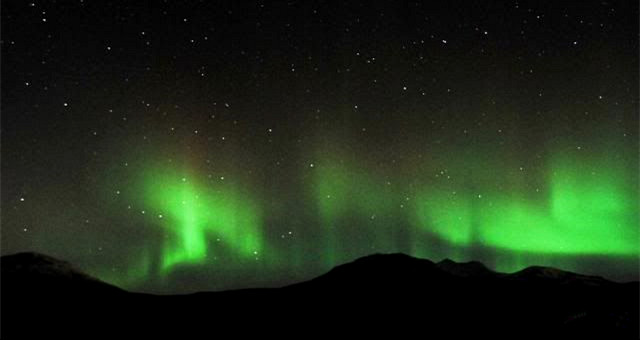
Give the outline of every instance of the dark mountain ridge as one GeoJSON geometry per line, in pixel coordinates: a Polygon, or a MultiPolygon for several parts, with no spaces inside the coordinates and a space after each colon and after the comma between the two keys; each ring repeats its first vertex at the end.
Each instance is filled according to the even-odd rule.
{"type": "Polygon", "coordinates": [[[41,254],[23,253],[1,257],[2,291],[2,337],[9,338],[60,335],[68,337],[93,336],[156,335],[209,333],[212,329],[229,331],[241,329],[245,332],[277,331],[283,323],[292,328],[327,330],[340,328],[365,332],[392,331],[399,334],[426,330],[451,335],[508,335],[526,330],[527,334],[570,336],[638,337],[639,282],[617,283],[599,277],[587,276],[547,267],[530,267],[512,274],[496,273],[478,262],[458,263],[448,259],[437,263],[401,254],[375,254],[338,266],[315,279],[276,289],[251,289],[166,296],[128,292],[84,274],[68,263],[41,254]]]}

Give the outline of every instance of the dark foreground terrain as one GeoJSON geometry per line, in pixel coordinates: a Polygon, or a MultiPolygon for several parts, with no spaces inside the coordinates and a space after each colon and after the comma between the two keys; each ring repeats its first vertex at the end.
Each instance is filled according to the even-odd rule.
{"type": "Polygon", "coordinates": [[[277,289],[257,289],[172,296],[161,296],[128,292],[90,277],[74,269],[70,264],[40,254],[23,253],[1,257],[2,338],[50,338],[54,336],[92,338],[118,338],[145,337],[216,338],[276,335],[280,337],[313,338],[323,335],[341,338],[354,331],[362,336],[392,334],[393,338],[403,337],[438,338],[468,335],[474,338],[489,336],[507,336],[517,338],[539,336],[550,338],[566,337],[639,338],[639,282],[615,283],[598,277],[586,276],[545,267],[531,267],[512,274],[495,273],[478,262],[458,263],[448,260],[437,263],[400,254],[372,255],[335,268],[326,274],[312,280],[277,289]]]}

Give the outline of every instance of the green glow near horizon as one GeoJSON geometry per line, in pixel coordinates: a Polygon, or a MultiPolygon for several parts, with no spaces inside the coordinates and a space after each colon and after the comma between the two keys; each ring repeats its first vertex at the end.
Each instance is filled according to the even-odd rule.
{"type": "Polygon", "coordinates": [[[366,231],[365,239],[378,246],[392,242],[386,232],[394,226],[386,225],[381,225],[384,216],[388,215],[390,208],[389,194],[382,183],[376,183],[371,176],[364,172],[358,171],[353,167],[346,166],[343,162],[327,159],[314,169],[314,179],[312,187],[312,198],[315,202],[320,224],[326,234],[325,265],[332,266],[337,264],[357,251],[350,244],[354,231],[363,224],[355,225],[356,219],[365,220],[368,227],[366,231]]]}
{"type": "Polygon", "coordinates": [[[436,177],[420,168],[424,175],[414,171],[415,180],[391,183],[389,173],[366,172],[366,165],[346,161],[353,158],[324,153],[316,159],[313,167],[304,167],[309,174],[305,201],[290,206],[307,211],[303,229],[296,229],[280,210],[269,211],[267,203],[252,188],[228,180],[199,182],[197,176],[174,169],[151,167],[141,174],[142,196],[136,198],[146,212],[144,219],[152,230],[143,251],[135,250],[125,270],[115,273],[103,269],[98,276],[110,282],[131,287],[147,280],[179,278],[182,272],[173,270],[180,266],[189,272],[208,265],[207,271],[232,275],[246,270],[274,276],[281,270],[297,273],[315,266],[318,274],[342,263],[376,252],[404,252],[414,256],[437,260],[447,257],[459,261],[480,260],[500,271],[514,271],[530,265],[548,265],[570,270],[580,268],[579,257],[595,255],[628,263],[638,257],[639,251],[638,199],[632,184],[636,180],[626,167],[613,157],[602,159],[560,155],[546,160],[547,168],[531,173],[509,172],[489,159],[471,159],[449,166],[445,176],[436,177]],[[263,215],[283,226],[263,227],[263,215]],[[283,230],[293,230],[294,238],[279,238],[283,230]],[[527,183],[533,178],[540,186],[539,191],[527,183]]]}
{"type": "Polygon", "coordinates": [[[322,220],[322,224],[326,226],[334,223],[344,214],[355,211],[364,216],[372,216],[388,208],[383,198],[383,193],[372,182],[366,174],[353,172],[341,165],[328,165],[319,167],[316,174],[315,193],[318,204],[318,209],[322,220]]]}
{"type": "Polygon", "coordinates": [[[148,247],[143,247],[127,258],[127,266],[122,271],[118,270],[116,271],[113,267],[109,268],[87,268],[88,273],[97,277],[106,282],[123,288],[130,287],[135,287],[149,278],[152,273],[152,258],[148,247]]]}
{"type": "Polygon", "coordinates": [[[468,192],[453,194],[426,189],[421,195],[416,206],[417,223],[425,231],[436,235],[455,245],[462,246],[477,245],[519,252],[527,252],[543,254],[590,254],[613,255],[637,255],[639,251],[638,237],[637,204],[634,205],[633,189],[626,185],[624,173],[611,162],[601,162],[597,164],[589,160],[566,157],[552,162],[548,186],[549,197],[547,202],[540,202],[527,198],[526,194],[515,192],[507,193],[491,192],[483,196],[468,192]],[[591,172],[596,167],[600,173],[591,172]]]}
{"type": "Polygon", "coordinates": [[[216,253],[215,247],[227,248],[242,258],[255,257],[263,251],[263,243],[259,210],[257,206],[234,190],[226,188],[216,190],[200,186],[191,178],[177,176],[171,175],[150,176],[147,193],[150,204],[157,211],[159,224],[167,232],[162,252],[161,271],[165,274],[178,264],[201,264],[210,256],[216,253]]]}
{"type": "Polygon", "coordinates": [[[419,195],[416,199],[416,214],[419,227],[437,235],[449,242],[456,245],[467,245],[472,243],[473,220],[472,219],[472,199],[466,195],[462,195],[457,193],[432,190],[427,190],[419,195]]]}

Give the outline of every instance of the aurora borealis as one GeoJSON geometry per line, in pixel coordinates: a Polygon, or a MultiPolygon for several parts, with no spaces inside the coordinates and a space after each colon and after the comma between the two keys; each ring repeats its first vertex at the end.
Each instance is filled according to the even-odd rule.
{"type": "Polygon", "coordinates": [[[166,232],[168,244],[164,246],[163,257],[161,268],[166,271],[175,265],[182,263],[202,263],[210,252],[207,241],[210,237],[225,240],[224,246],[228,247],[239,254],[244,256],[255,255],[262,251],[260,216],[249,200],[238,196],[235,190],[223,191],[213,189],[212,193],[198,191],[198,187],[191,183],[191,179],[176,177],[177,174],[171,174],[166,177],[158,177],[152,176],[148,179],[150,188],[146,195],[149,200],[149,206],[152,211],[159,211],[158,219],[165,219],[162,213],[166,212],[166,223],[160,223],[160,226],[167,228],[166,232]]]}
{"type": "Polygon", "coordinates": [[[430,259],[479,260],[500,271],[514,271],[530,265],[544,265],[622,280],[638,279],[640,248],[638,142],[638,1],[561,3],[551,1],[355,2],[336,4],[321,1],[239,2],[156,1],[150,3],[74,1],[56,3],[4,1],[2,5],[2,254],[37,251],[68,260],[101,279],[134,290],[169,293],[284,285],[317,276],[334,266],[373,253],[401,252],[430,259]]]}

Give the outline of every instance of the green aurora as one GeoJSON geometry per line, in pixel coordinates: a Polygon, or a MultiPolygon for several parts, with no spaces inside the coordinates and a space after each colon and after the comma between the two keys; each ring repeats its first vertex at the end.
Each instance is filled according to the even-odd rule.
{"type": "MultiPolygon", "coordinates": [[[[125,285],[135,286],[153,277],[168,278],[175,269],[203,266],[223,266],[232,271],[256,259],[265,261],[257,271],[277,272],[303,257],[309,260],[315,252],[320,258],[321,268],[326,269],[371,252],[404,252],[416,256],[435,258],[448,257],[458,260],[470,260],[474,249],[494,250],[493,266],[499,270],[513,271],[535,263],[556,264],[572,270],[576,256],[611,256],[626,259],[636,258],[640,253],[637,213],[638,196],[625,178],[629,178],[624,166],[612,158],[581,157],[574,152],[553,158],[548,170],[546,187],[535,190],[544,192],[543,199],[536,199],[517,191],[491,191],[495,184],[505,180],[501,169],[480,172],[481,182],[475,183],[468,177],[463,187],[433,183],[415,189],[415,198],[411,199],[382,179],[337,156],[325,157],[309,167],[311,175],[305,201],[299,203],[310,207],[310,220],[315,221],[316,235],[307,249],[299,247],[288,250],[264,236],[264,216],[275,213],[260,205],[261,200],[235,185],[203,185],[197,175],[174,169],[150,169],[141,178],[144,189],[143,202],[139,202],[156,221],[153,226],[162,232],[161,244],[149,244],[126,265],[129,269],[120,277],[99,272],[105,279],[125,285]],[[239,262],[214,263],[217,256],[236,258],[239,262]],[[434,240],[447,250],[433,248],[434,240]],[[160,249],[153,260],[150,249],[160,249]],[[592,170],[597,168],[600,173],[596,176],[592,170]]],[[[439,173],[440,178],[469,174],[469,169],[482,168],[467,162],[439,173]]]]}
{"type": "Polygon", "coordinates": [[[224,245],[239,255],[245,257],[254,257],[263,251],[259,209],[247,199],[232,190],[226,191],[213,188],[201,189],[193,179],[184,177],[180,178],[168,177],[153,174],[149,175],[147,196],[149,200],[149,206],[159,212],[158,217],[163,221],[159,224],[167,232],[166,243],[163,247],[161,269],[164,274],[174,266],[183,263],[202,264],[215,250],[207,245],[211,239],[224,240],[224,245]]]}
{"type": "Polygon", "coordinates": [[[533,202],[525,196],[516,192],[481,194],[470,192],[437,192],[427,189],[418,198],[416,206],[416,225],[456,245],[465,246],[476,244],[519,252],[559,254],[587,254],[638,255],[637,197],[632,186],[625,184],[624,174],[617,165],[603,160],[607,167],[603,169],[601,165],[573,159],[557,161],[551,168],[547,190],[549,198],[543,202],[533,202]],[[595,176],[590,169],[598,167],[603,174],[595,176]]]}
{"type": "Polygon", "coordinates": [[[370,254],[399,252],[432,260],[479,261],[496,270],[510,272],[537,264],[620,281],[638,280],[640,269],[638,30],[638,2],[579,1],[519,2],[341,2],[335,5],[320,1],[256,2],[219,2],[3,1],[2,66],[2,256],[31,250],[68,261],[87,273],[130,290],[170,294],[286,285],[317,277],[335,266],[370,254]]]}

